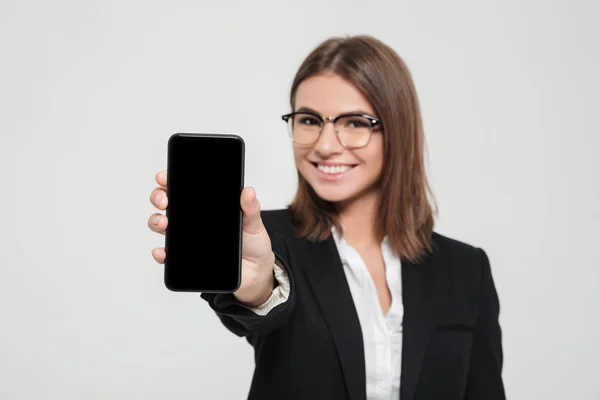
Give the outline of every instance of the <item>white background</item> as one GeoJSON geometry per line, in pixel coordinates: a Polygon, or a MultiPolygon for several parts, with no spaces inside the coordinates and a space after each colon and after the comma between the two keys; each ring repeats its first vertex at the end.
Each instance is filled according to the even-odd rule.
{"type": "Polygon", "coordinates": [[[396,49],[412,70],[422,104],[428,145],[430,178],[440,207],[438,232],[484,248],[489,254],[500,297],[505,356],[504,380],[510,399],[600,399],[600,311],[598,235],[599,181],[600,6],[595,0],[395,1],[169,1],[115,0],[99,2],[1,0],[0,5],[0,139],[2,228],[0,232],[0,399],[121,399],[246,398],[253,367],[253,354],[247,342],[228,332],[198,295],[170,293],[163,285],[162,267],[151,258],[151,249],[163,245],[164,238],[150,232],[146,225],[153,208],[149,201],[156,172],[166,167],[166,141],[174,131],[233,133],[241,135],[247,144],[246,184],[256,186],[263,208],[282,208],[293,198],[296,182],[292,153],[280,115],[289,111],[287,97],[293,74],[309,51],[328,36],[364,33],[374,35],[396,49]]]}

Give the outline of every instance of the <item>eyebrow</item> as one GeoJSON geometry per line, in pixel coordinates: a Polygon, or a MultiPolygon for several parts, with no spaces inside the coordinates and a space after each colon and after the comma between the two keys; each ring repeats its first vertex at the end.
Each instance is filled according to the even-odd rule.
{"type": "MultiPolygon", "coordinates": [[[[367,112],[363,110],[358,109],[356,110],[350,110],[346,112],[341,113],[338,115],[356,114],[360,114],[364,115],[375,116],[371,113],[367,112]]],[[[322,115],[322,114],[313,109],[304,106],[297,109],[296,112],[305,112],[312,113],[318,115],[322,115]]]]}

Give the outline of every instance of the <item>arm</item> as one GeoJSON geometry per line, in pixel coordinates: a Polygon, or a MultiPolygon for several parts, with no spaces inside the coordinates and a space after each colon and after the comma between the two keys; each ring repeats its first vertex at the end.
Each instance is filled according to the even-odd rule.
{"type": "Polygon", "coordinates": [[[264,304],[258,307],[259,312],[238,302],[233,295],[226,295],[210,293],[202,293],[201,297],[208,302],[210,306],[216,313],[222,322],[230,331],[239,336],[264,335],[283,326],[288,321],[293,309],[295,295],[293,274],[290,268],[289,253],[283,239],[276,233],[271,236],[272,248],[276,258],[276,262],[283,270],[287,280],[279,281],[280,286],[276,287],[275,291],[287,290],[284,286],[288,282],[287,297],[282,303],[268,305],[264,304]],[[265,315],[260,311],[267,311],[265,315]]]}
{"type": "Polygon", "coordinates": [[[261,305],[254,307],[245,307],[251,310],[256,314],[262,316],[266,315],[277,306],[285,302],[289,298],[290,288],[290,283],[288,274],[279,260],[276,259],[274,267],[275,285],[276,285],[270,297],[261,305]]]}
{"type": "Polygon", "coordinates": [[[492,276],[489,260],[485,252],[479,248],[482,258],[482,274],[479,292],[479,307],[478,316],[473,336],[471,360],[465,399],[470,400],[477,400],[481,399],[492,400],[505,400],[505,392],[501,374],[503,362],[502,335],[499,323],[499,300],[492,276]]]}

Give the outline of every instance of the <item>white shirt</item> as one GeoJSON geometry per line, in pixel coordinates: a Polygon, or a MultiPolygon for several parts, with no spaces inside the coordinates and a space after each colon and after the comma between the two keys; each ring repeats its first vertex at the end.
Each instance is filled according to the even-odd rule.
{"type": "MultiPolygon", "coordinates": [[[[347,279],[362,331],[365,359],[367,400],[396,400],[400,398],[400,385],[402,342],[402,328],[403,312],[401,276],[401,261],[394,253],[386,236],[382,243],[382,251],[386,272],[386,279],[391,295],[391,305],[388,313],[384,317],[379,301],[376,289],[370,274],[360,254],[344,240],[343,234],[337,231],[334,226],[333,231],[334,240],[340,255],[345,275],[347,279]]],[[[289,282],[286,272],[276,265],[275,270],[275,276],[279,284],[269,299],[263,304],[255,308],[249,308],[259,315],[266,315],[271,309],[287,300],[289,293],[289,282]]]]}

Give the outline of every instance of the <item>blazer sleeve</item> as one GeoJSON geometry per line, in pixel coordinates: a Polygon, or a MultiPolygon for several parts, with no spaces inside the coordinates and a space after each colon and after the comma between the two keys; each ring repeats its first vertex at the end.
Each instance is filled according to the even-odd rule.
{"type": "Polygon", "coordinates": [[[491,272],[488,256],[482,249],[478,249],[482,258],[482,270],[479,294],[478,315],[473,335],[470,369],[467,383],[466,394],[466,400],[477,400],[481,399],[492,400],[505,400],[505,392],[502,377],[503,356],[502,343],[502,335],[499,323],[499,300],[491,272]]]}
{"type": "Polygon", "coordinates": [[[226,295],[211,293],[202,293],[201,297],[208,302],[209,306],[213,309],[225,327],[238,336],[243,337],[265,335],[285,325],[291,316],[295,302],[295,296],[294,279],[290,264],[289,251],[284,239],[277,233],[272,233],[270,237],[273,251],[277,260],[286,272],[289,280],[289,294],[286,301],[276,306],[264,316],[259,315],[253,311],[239,303],[231,293],[226,295]]]}
{"type": "Polygon", "coordinates": [[[261,305],[254,307],[244,306],[253,311],[255,314],[263,316],[267,314],[278,305],[286,301],[289,297],[289,290],[290,286],[287,271],[278,265],[282,263],[276,259],[274,267],[275,283],[275,287],[270,297],[261,305]]]}

